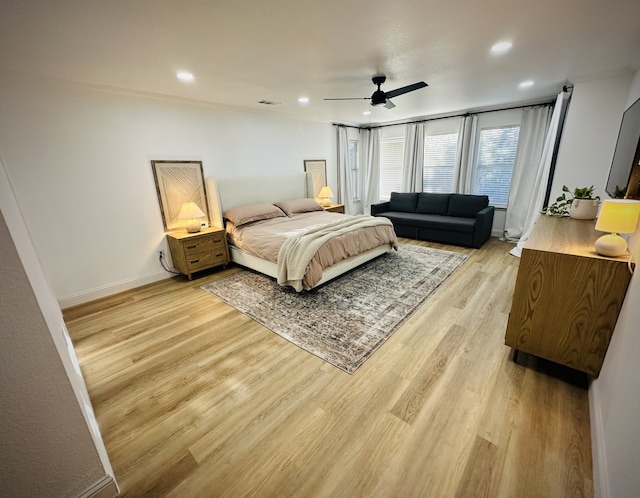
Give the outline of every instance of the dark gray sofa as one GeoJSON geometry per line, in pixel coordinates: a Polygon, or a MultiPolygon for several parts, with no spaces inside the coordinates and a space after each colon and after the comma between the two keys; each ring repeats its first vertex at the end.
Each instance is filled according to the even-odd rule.
{"type": "Polygon", "coordinates": [[[401,237],[476,248],[480,248],[490,237],[495,208],[489,205],[489,197],[482,195],[418,193],[402,193],[392,192],[390,201],[371,205],[371,215],[387,217],[392,221],[396,234],[401,237]]]}

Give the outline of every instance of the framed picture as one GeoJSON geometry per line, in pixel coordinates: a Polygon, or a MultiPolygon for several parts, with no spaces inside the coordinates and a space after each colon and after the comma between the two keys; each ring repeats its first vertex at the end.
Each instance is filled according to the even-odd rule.
{"type": "Polygon", "coordinates": [[[210,222],[204,179],[202,161],[151,161],[158,198],[165,230],[172,231],[184,228],[187,220],[179,220],[178,216],[183,203],[188,202],[194,202],[206,216],[198,218],[208,226],[210,222]]]}
{"type": "Polygon", "coordinates": [[[321,188],[327,185],[326,168],[326,160],[304,160],[304,166],[305,172],[310,172],[312,177],[313,183],[313,194],[314,198],[318,198],[318,194],[321,188]]]}

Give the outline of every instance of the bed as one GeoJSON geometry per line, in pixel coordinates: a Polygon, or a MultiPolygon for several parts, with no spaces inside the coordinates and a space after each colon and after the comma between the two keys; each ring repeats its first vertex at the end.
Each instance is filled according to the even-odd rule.
{"type": "MultiPolygon", "coordinates": [[[[321,274],[308,275],[315,264],[309,264],[303,278],[295,274],[293,279],[283,264],[288,258],[268,258],[257,250],[252,252],[251,247],[241,248],[231,240],[229,246],[231,260],[237,264],[254,270],[278,280],[281,285],[290,285],[297,291],[308,290],[323,284],[397,247],[397,239],[392,225],[369,216],[351,216],[319,210],[316,214],[307,212],[278,216],[276,220],[258,220],[242,226],[258,228],[269,223],[276,223],[279,235],[285,235],[280,252],[284,254],[285,245],[296,246],[301,232],[308,238],[315,238],[314,244],[318,245],[324,240],[335,245],[331,240],[344,240],[365,231],[377,231],[375,237],[367,235],[368,242],[360,247],[358,253],[349,255],[334,263],[322,262],[321,274]],[[313,226],[301,229],[301,219],[322,216],[320,221],[316,217],[309,223],[313,226]],[[281,224],[288,221],[295,222],[294,229],[281,224]],[[295,232],[296,240],[289,236],[295,232]],[[348,235],[349,230],[355,234],[348,235]]],[[[246,206],[284,204],[313,204],[308,193],[313,191],[311,175],[307,173],[240,177],[206,178],[211,224],[227,228],[228,235],[232,238],[235,225],[225,216],[237,211],[243,211],[246,206]],[[311,202],[304,203],[304,198],[311,202]]],[[[291,258],[299,265],[296,258],[291,258]]]]}

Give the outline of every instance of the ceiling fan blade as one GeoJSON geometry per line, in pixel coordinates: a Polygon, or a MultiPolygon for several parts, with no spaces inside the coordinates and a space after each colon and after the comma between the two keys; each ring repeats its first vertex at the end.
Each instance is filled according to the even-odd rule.
{"type": "Polygon", "coordinates": [[[369,100],[369,97],[360,97],[358,98],[324,98],[323,100],[327,101],[334,100],[369,100]]]}
{"type": "Polygon", "coordinates": [[[394,108],[396,107],[394,103],[388,98],[387,98],[386,102],[384,105],[385,108],[390,109],[394,108]]]}
{"type": "Polygon", "coordinates": [[[421,88],[428,86],[426,82],[419,82],[410,85],[393,90],[385,93],[387,98],[391,98],[410,92],[417,90],[421,88]]]}

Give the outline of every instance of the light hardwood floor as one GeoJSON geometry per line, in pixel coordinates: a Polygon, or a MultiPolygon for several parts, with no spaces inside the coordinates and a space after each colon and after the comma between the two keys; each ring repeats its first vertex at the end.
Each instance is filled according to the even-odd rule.
{"type": "Polygon", "coordinates": [[[217,497],[593,497],[588,404],[585,377],[523,354],[516,365],[503,339],[519,260],[507,254],[512,246],[492,238],[480,251],[404,240],[400,241],[470,253],[470,258],[382,347],[351,376],[291,344],[199,288],[204,283],[227,276],[237,269],[215,270],[192,281],[177,277],[64,311],[114,471],[124,496],[217,497]]]}

